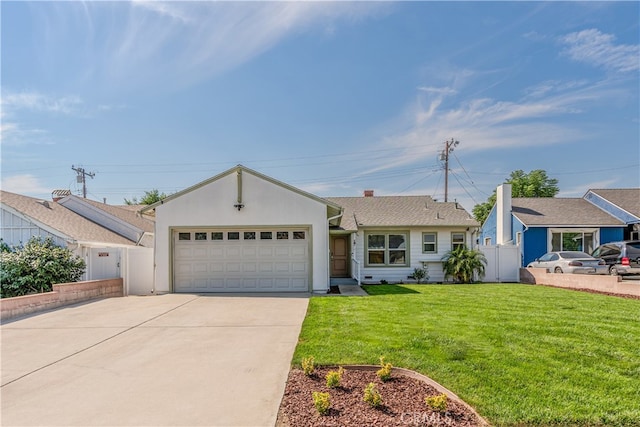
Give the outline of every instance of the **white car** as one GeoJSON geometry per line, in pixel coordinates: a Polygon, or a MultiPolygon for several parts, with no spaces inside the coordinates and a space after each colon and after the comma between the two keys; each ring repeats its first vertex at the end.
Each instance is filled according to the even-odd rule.
{"type": "Polygon", "coordinates": [[[546,268],[547,272],[560,273],[589,274],[608,274],[608,267],[604,260],[595,258],[585,252],[577,251],[558,251],[554,252],[549,252],[527,265],[528,268],[546,268]]]}

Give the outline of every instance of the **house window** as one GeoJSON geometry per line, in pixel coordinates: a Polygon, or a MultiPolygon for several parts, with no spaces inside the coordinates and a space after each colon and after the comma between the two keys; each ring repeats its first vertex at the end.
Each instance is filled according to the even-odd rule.
{"type": "Polygon", "coordinates": [[[367,264],[373,266],[404,266],[408,265],[408,257],[407,250],[408,244],[407,234],[399,233],[378,233],[367,235],[367,264]]]}
{"type": "Polygon", "coordinates": [[[304,240],[306,237],[306,233],[303,231],[294,231],[293,234],[293,239],[296,240],[304,240]]]}
{"type": "Polygon", "coordinates": [[[223,232],[212,232],[211,235],[211,240],[223,240],[223,232]]]}
{"type": "Polygon", "coordinates": [[[423,236],[423,253],[437,253],[437,233],[423,233],[422,238],[423,236]]]}
{"type": "Polygon", "coordinates": [[[255,240],[256,238],[256,233],[254,232],[244,232],[244,240],[255,240]]]}
{"type": "Polygon", "coordinates": [[[568,230],[551,230],[551,251],[582,251],[590,253],[595,249],[595,233],[592,231],[568,230]]]}
{"type": "Polygon", "coordinates": [[[465,240],[466,242],[466,234],[463,232],[455,232],[451,234],[452,242],[452,250],[454,250],[459,247],[466,247],[465,240]]]}
{"type": "Polygon", "coordinates": [[[182,233],[178,233],[178,240],[184,241],[191,240],[191,233],[185,232],[180,232],[182,233]]]}
{"type": "Polygon", "coordinates": [[[487,246],[491,246],[491,237],[488,237],[484,238],[484,245],[487,246]]]}
{"type": "Polygon", "coordinates": [[[240,233],[238,232],[228,232],[227,235],[227,239],[230,240],[239,240],[240,236],[240,233]]]}
{"type": "Polygon", "coordinates": [[[260,239],[263,240],[271,240],[272,238],[272,232],[270,231],[263,231],[265,232],[260,232],[260,239]]]}
{"type": "Polygon", "coordinates": [[[196,232],[195,235],[195,240],[200,241],[207,240],[207,233],[205,232],[196,232]]]}
{"type": "Polygon", "coordinates": [[[522,232],[517,232],[516,235],[516,245],[519,246],[522,244],[522,232]]]}

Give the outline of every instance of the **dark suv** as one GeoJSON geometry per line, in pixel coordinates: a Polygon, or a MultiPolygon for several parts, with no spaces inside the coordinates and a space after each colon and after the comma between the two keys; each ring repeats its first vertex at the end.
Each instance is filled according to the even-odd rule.
{"type": "Polygon", "coordinates": [[[612,275],[621,275],[640,274],[640,240],[626,241],[612,242],[604,244],[595,249],[592,254],[593,257],[603,259],[609,267],[609,273],[612,275]]]}

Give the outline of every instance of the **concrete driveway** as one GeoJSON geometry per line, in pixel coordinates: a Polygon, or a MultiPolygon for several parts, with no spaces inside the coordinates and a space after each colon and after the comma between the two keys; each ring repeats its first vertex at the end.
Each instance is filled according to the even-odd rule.
{"type": "Polygon", "coordinates": [[[159,296],[115,298],[64,308],[4,324],[1,329],[1,422],[3,426],[274,426],[292,356],[308,304],[307,295],[259,296],[205,296],[172,294],[159,296]]]}

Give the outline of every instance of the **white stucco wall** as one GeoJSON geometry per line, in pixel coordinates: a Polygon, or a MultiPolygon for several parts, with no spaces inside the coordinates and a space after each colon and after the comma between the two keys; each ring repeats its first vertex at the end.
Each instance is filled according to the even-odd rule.
{"type": "Polygon", "coordinates": [[[237,202],[237,175],[235,171],[212,182],[184,194],[156,207],[155,238],[155,293],[172,292],[171,263],[171,229],[185,227],[241,227],[264,226],[296,226],[308,228],[311,240],[311,282],[313,291],[322,292],[326,291],[329,285],[328,268],[328,238],[327,209],[326,205],[317,200],[256,176],[244,170],[242,174],[242,200],[244,207],[239,211],[234,206],[237,202]]]}

